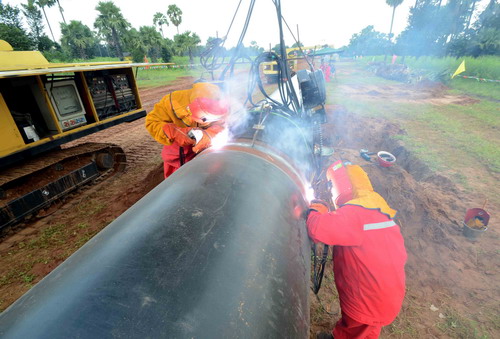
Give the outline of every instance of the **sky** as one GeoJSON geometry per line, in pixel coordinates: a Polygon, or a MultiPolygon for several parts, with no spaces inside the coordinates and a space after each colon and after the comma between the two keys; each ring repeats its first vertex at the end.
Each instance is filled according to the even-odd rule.
{"type": "MultiPolygon", "coordinates": [[[[300,39],[306,47],[318,44],[328,44],[338,48],[348,44],[351,36],[369,25],[373,25],[375,30],[385,33],[389,33],[392,10],[384,0],[282,0],[282,14],[296,36],[298,24],[300,39]]],[[[180,33],[188,30],[197,33],[204,44],[209,36],[223,37],[226,33],[238,4],[240,0],[175,0],[169,1],[147,0],[115,0],[114,2],[121,10],[124,17],[136,28],[146,25],[153,26],[153,16],[157,11],[166,14],[168,4],[175,4],[183,11],[182,22],[179,27],[180,33]]],[[[256,41],[258,45],[267,49],[279,42],[276,13],[272,0],[257,0],[244,43],[247,47],[251,41],[256,41]]],[[[64,10],[65,21],[76,20],[81,21],[92,29],[97,13],[95,9],[99,0],[58,0],[64,10]]],[[[235,44],[241,32],[250,1],[243,0],[225,46],[230,47],[235,44]]],[[[410,9],[415,4],[415,0],[405,0],[396,10],[393,31],[396,36],[405,28],[410,9]]],[[[60,39],[60,28],[58,23],[63,21],[56,5],[55,6],[46,10],[56,39],[60,39]]],[[[164,27],[164,36],[172,39],[176,32],[175,26],[164,27]]],[[[285,43],[290,46],[295,42],[285,26],[285,43]]],[[[28,0],[4,0],[3,4],[18,5],[28,0]]],[[[488,0],[481,0],[479,6],[484,9],[488,0]]],[[[45,32],[50,35],[47,25],[44,19],[45,32]]]]}

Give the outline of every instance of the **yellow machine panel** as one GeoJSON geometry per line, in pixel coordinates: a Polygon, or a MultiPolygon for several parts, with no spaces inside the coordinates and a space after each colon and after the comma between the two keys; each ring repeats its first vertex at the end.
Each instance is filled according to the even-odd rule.
{"type": "Polygon", "coordinates": [[[4,156],[21,148],[25,146],[24,141],[13,119],[7,106],[1,93],[0,94],[0,143],[2,146],[0,149],[0,157],[4,156]]]}

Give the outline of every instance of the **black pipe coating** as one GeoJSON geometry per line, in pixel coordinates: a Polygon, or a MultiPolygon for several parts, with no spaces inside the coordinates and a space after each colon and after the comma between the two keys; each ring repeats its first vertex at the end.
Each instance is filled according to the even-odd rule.
{"type": "Polygon", "coordinates": [[[310,251],[306,228],[301,214],[307,206],[300,186],[286,163],[266,148],[246,145],[203,153],[177,171],[108,226],[0,315],[0,337],[7,338],[307,338],[309,334],[309,305],[310,251]]]}

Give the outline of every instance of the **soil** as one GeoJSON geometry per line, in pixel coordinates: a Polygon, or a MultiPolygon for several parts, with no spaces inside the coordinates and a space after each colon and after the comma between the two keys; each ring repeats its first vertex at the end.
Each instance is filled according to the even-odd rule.
{"type": "MultiPolygon", "coordinates": [[[[457,323],[460,314],[486,328],[492,338],[499,337],[498,316],[500,288],[500,264],[498,248],[499,233],[494,216],[499,214],[498,206],[488,206],[492,217],[489,229],[473,243],[462,234],[462,222],[466,209],[483,206],[484,196],[469,196],[449,178],[434,172],[405,148],[401,141],[390,137],[406,133],[400,126],[379,118],[368,119],[356,116],[339,106],[327,106],[328,123],[324,125],[325,144],[335,147],[335,154],[323,163],[327,165],[340,158],[362,166],[368,173],[376,190],[399,212],[396,219],[401,228],[408,253],[407,274],[407,293],[402,312],[392,327],[385,328],[381,337],[454,337],[446,332],[446,323],[457,323]],[[359,157],[359,149],[368,147],[372,150],[385,150],[395,155],[397,159],[395,166],[384,168],[359,157]],[[439,330],[435,324],[443,324],[445,330],[439,330]]],[[[127,170],[104,181],[81,190],[4,235],[0,243],[0,310],[4,309],[63,261],[84,243],[146,194],[162,180],[161,146],[152,139],[144,128],[144,118],[131,123],[122,124],[81,139],[77,142],[104,142],[119,144],[127,154],[127,170]],[[14,265],[20,266],[14,273],[10,268],[14,265]],[[47,234],[58,235],[49,238],[47,234]]],[[[312,338],[317,331],[329,331],[340,314],[329,263],[329,267],[318,299],[311,293],[312,338]]],[[[402,100],[434,103],[449,99],[441,87],[408,88],[403,94],[400,88],[363,86],[363,88],[350,89],[353,96],[363,96],[386,100],[402,100]]],[[[143,106],[149,111],[160,98],[171,90],[189,88],[193,79],[185,78],[166,86],[141,90],[143,106]]]]}
{"type": "Polygon", "coordinates": [[[451,104],[462,105],[470,105],[479,102],[478,99],[467,96],[447,94],[448,89],[444,84],[428,81],[424,81],[413,85],[404,86],[400,85],[385,85],[381,86],[373,85],[343,85],[339,86],[341,91],[355,98],[362,96],[364,100],[389,100],[393,102],[398,102],[416,104],[422,104],[445,105],[451,104]]]}

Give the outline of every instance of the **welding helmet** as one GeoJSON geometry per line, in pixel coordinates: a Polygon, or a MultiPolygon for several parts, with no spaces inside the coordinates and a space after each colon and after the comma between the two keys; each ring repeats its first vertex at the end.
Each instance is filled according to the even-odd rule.
{"type": "Polygon", "coordinates": [[[345,205],[355,205],[364,207],[370,209],[378,209],[381,213],[385,214],[390,218],[394,218],[397,212],[389,206],[385,199],[376,192],[374,190],[367,173],[358,165],[349,165],[347,168],[349,179],[352,186],[352,199],[346,202],[345,205]]]}
{"type": "Polygon", "coordinates": [[[191,112],[191,117],[193,121],[203,124],[207,124],[218,121],[224,119],[228,111],[228,103],[223,100],[218,100],[206,98],[197,98],[191,102],[188,106],[189,111],[191,112]]]}

